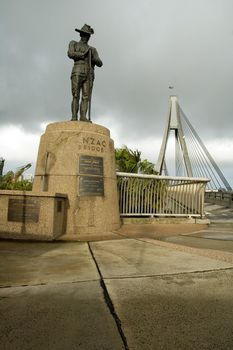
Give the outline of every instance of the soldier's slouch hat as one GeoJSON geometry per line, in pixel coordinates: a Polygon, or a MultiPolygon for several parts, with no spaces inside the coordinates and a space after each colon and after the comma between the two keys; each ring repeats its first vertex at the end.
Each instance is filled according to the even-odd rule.
{"type": "Polygon", "coordinates": [[[84,25],[81,29],[77,29],[77,28],[74,30],[80,33],[81,33],[90,34],[88,35],[94,34],[94,32],[93,28],[90,28],[92,27],[86,24],[84,24],[84,25]]]}

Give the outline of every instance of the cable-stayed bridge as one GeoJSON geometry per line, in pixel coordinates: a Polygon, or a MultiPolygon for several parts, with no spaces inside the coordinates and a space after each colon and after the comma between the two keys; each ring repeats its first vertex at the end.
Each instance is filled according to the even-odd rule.
{"type": "Polygon", "coordinates": [[[222,172],[209,152],[187,117],[179,105],[178,100],[176,96],[170,96],[169,103],[168,118],[156,167],[156,169],[161,176],[163,174],[168,175],[166,163],[166,154],[168,141],[171,131],[174,131],[175,139],[175,164],[176,176],[182,176],[206,178],[210,180],[207,186],[208,190],[220,190],[232,191],[232,189],[222,172]]]}

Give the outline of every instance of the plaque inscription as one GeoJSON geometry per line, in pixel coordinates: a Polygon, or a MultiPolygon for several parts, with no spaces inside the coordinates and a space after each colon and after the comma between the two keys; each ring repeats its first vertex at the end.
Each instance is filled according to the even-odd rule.
{"type": "Polygon", "coordinates": [[[40,203],[37,199],[33,199],[26,198],[22,199],[9,199],[8,206],[8,221],[19,222],[38,222],[39,218],[40,203]]]}
{"type": "Polygon", "coordinates": [[[79,159],[79,172],[80,174],[91,175],[96,175],[103,176],[103,158],[101,157],[97,157],[85,155],[81,155],[79,159]]]}
{"type": "Polygon", "coordinates": [[[79,175],[80,173],[79,182],[79,196],[104,196],[104,180],[103,157],[92,156],[86,155],[80,155],[79,160],[79,175]]]}
{"type": "Polygon", "coordinates": [[[82,196],[104,196],[104,181],[103,177],[99,176],[80,176],[79,185],[79,195],[82,196]]]}

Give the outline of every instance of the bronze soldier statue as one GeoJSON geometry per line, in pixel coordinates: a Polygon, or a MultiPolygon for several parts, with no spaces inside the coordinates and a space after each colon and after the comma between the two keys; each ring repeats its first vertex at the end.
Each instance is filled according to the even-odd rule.
{"type": "Polygon", "coordinates": [[[69,42],[68,57],[74,60],[74,64],[71,75],[71,86],[73,98],[71,107],[72,113],[72,121],[77,119],[78,110],[80,114],[80,121],[90,121],[91,99],[91,95],[93,86],[94,76],[94,71],[95,65],[101,67],[103,64],[100,58],[99,58],[97,50],[93,47],[89,46],[88,43],[91,35],[94,34],[94,30],[88,25],[86,24],[80,29],[76,29],[74,30],[80,33],[80,42],[73,41],[69,42]],[[81,102],[79,111],[80,92],[82,92],[81,102]],[[89,119],[86,118],[87,111],[89,108],[89,119]]]}

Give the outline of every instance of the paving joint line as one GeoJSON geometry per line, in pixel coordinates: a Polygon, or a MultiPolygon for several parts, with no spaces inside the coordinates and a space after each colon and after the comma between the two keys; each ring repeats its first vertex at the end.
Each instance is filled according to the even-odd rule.
{"type": "Polygon", "coordinates": [[[28,287],[45,286],[58,285],[75,284],[81,283],[96,282],[100,280],[98,279],[91,279],[89,280],[84,280],[70,281],[56,282],[52,283],[50,282],[46,282],[30,284],[26,284],[10,285],[0,285],[0,291],[1,289],[10,288],[21,288],[28,287]]]}
{"type": "MultiPolygon", "coordinates": [[[[199,270],[183,272],[178,273],[160,274],[136,275],[138,276],[122,276],[108,277],[104,277],[102,276],[103,281],[111,280],[130,279],[148,278],[155,277],[164,277],[175,276],[202,273],[207,273],[223,271],[228,270],[233,270],[233,267],[225,267],[227,268],[223,268],[208,270],[199,270]]],[[[15,288],[34,287],[38,286],[57,285],[76,284],[81,283],[96,282],[100,280],[95,279],[93,280],[72,281],[70,282],[50,283],[29,284],[15,285],[5,285],[7,286],[2,285],[0,286],[0,290],[2,289],[15,288]]]]}
{"type": "Polygon", "coordinates": [[[158,278],[165,277],[178,276],[182,276],[190,274],[196,274],[201,273],[199,274],[206,273],[219,272],[229,270],[233,270],[233,267],[228,267],[224,268],[215,269],[207,270],[198,270],[182,272],[176,273],[177,272],[172,273],[156,274],[140,275],[134,276],[121,276],[109,277],[105,277],[104,280],[113,280],[130,279],[149,278],[154,277],[158,278]]]}
{"type": "Polygon", "coordinates": [[[127,343],[127,339],[124,333],[122,328],[121,321],[116,312],[112,301],[110,295],[108,291],[102,274],[97,261],[92,250],[90,242],[88,242],[88,244],[89,250],[95,264],[100,277],[100,285],[103,291],[104,299],[107,306],[114,320],[121,338],[124,345],[125,350],[129,350],[128,344],[127,343]]]}

